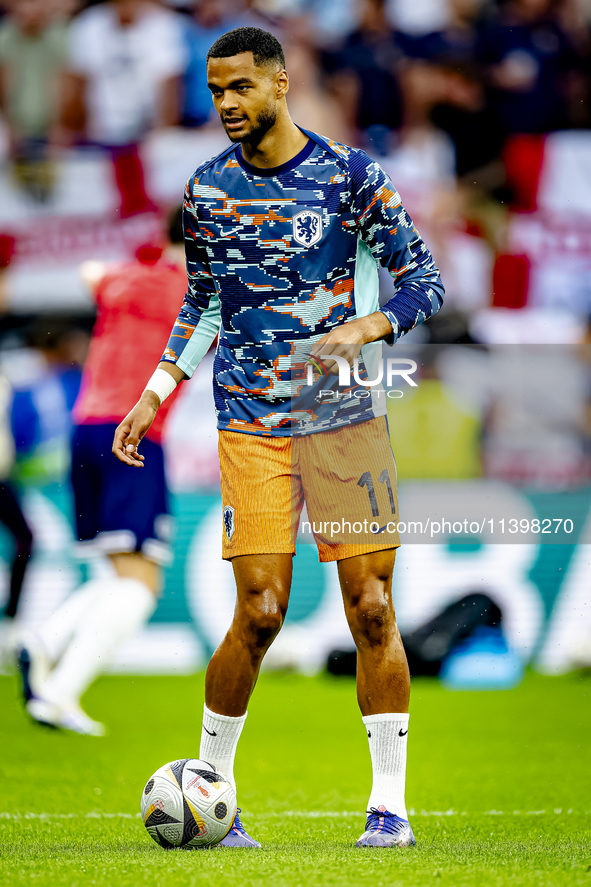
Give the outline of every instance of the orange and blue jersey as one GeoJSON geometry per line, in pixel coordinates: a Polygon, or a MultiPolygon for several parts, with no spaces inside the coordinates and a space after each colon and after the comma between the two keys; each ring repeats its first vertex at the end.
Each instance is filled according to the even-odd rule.
{"type": "MultiPolygon", "coordinates": [[[[294,378],[306,362],[311,346],[338,325],[381,310],[392,324],[392,343],[440,309],[444,290],[431,255],[403,207],[399,195],[382,168],[363,152],[304,131],[310,139],[302,152],[285,165],[265,170],[248,164],[236,143],[198,168],[187,184],[184,205],[185,240],[189,287],[162,360],[174,363],[190,377],[219,332],[214,368],[214,394],[219,429],[269,436],[290,436],[302,430],[302,411],[294,410],[294,378]],[[378,262],[388,269],[394,280],[394,295],[380,310],[378,300],[378,262]]],[[[313,407],[304,411],[308,432],[330,429],[384,415],[387,409],[374,398],[353,397],[323,407],[322,416],[313,407]]],[[[338,383],[337,376],[317,383],[321,389],[338,383]]]]}

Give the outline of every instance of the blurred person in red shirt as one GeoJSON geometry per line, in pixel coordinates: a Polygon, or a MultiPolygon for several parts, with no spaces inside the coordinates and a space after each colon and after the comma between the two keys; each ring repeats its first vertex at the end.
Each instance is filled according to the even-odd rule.
{"type": "Polygon", "coordinates": [[[148,621],[154,610],[162,581],[162,567],[170,558],[170,518],[161,439],[164,422],[174,399],[168,398],[165,409],[160,411],[143,445],[151,454],[144,472],[129,472],[124,465],[111,457],[111,442],[121,414],[125,414],[142,394],[146,374],[160,358],[162,342],[175,320],[187,286],[184,258],[181,208],[172,215],[169,230],[170,245],[162,256],[162,249],[147,245],[138,251],[138,261],[110,269],[100,277],[86,266],[86,279],[94,282],[98,313],[78,399],[75,404],[72,443],[72,474],[78,544],[90,554],[108,556],[112,575],[83,583],[40,629],[23,637],[19,657],[27,711],[35,721],[90,735],[104,735],[104,726],[90,719],[80,707],[80,698],[119,647],[148,621]],[[121,373],[122,356],[129,348],[133,342],[135,372],[131,375],[121,373]]]}

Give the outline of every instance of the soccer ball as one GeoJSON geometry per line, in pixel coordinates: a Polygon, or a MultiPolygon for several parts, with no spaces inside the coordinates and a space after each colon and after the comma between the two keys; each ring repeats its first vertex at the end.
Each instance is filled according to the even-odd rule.
{"type": "Polygon", "coordinates": [[[232,826],[236,812],[236,798],[235,789],[221,772],[207,762],[196,759],[183,759],[166,764],[157,770],[147,783],[143,791],[141,801],[141,814],[148,833],[161,846],[168,849],[175,847],[206,848],[215,845],[223,839],[232,826]]]}

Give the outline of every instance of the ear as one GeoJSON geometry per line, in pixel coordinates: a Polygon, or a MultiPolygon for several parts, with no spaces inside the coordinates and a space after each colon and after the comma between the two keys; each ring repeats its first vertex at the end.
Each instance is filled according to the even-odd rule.
{"type": "Polygon", "coordinates": [[[276,74],[276,93],[277,99],[283,98],[287,93],[289,89],[289,78],[286,70],[283,69],[276,74]]]}

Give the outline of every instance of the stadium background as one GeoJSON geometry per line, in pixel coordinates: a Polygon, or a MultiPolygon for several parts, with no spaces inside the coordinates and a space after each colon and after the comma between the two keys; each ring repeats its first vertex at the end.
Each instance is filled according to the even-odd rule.
{"type": "MultiPolygon", "coordinates": [[[[289,105],[296,122],[366,149],[386,167],[440,266],[447,291],[445,308],[434,321],[408,338],[421,355],[434,351],[429,404],[420,406],[433,418],[421,460],[406,445],[416,432],[413,403],[391,423],[400,474],[402,507],[425,474],[446,484],[446,495],[461,496],[463,483],[501,483],[525,512],[551,514],[568,503],[578,517],[570,545],[412,545],[400,553],[394,591],[401,625],[409,629],[456,597],[484,586],[501,604],[510,641],[540,671],[567,671],[591,660],[591,624],[586,605],[591,568],[587,544],[576,546],[588,516],[589,442],[588,318],[591,312],[591,121],[589,117],[589,9],[577,0],[493,2],[482,0],[259,0],[208,0],[160,4],[161,27],[142,30],[143,1],[120,0],[119,7],[131,19],[129,43],[120,42],[102,13],[114,4],[86,4],[69,0],[18,0],[0,7],[0,67],[3,89],[0,135],[0,376],[6,471],[19,488],[36,541],[18,616],[25,625],[41,620],[99,563],[81,564],[73,558],[68,462],[70,415],[94,317],[93,304],[79,273],[81,262],[132,260],[139,247],[159,244],[166,216],[196,165],[226,145],[204,82],[204,54],[218,34],[241,23],[272,29],[284,41],[291,78],[289,105]],[[488,371],[475,352],[467,375],[481,380],[466,390],[452,343],[488,345],[488,371]],[[524,346],[536,346],[516,392],[506,369],[524,346]],[[457,422],[443,455],[437,416],[440,409],[457,422]],[[502,371],[490,382],[493,349],[507,345],[502,371]]],[[[177,523],[175,554],[161,602],[147,631],[120,651],[114,670],[190,673],[204,664],[232,610],[231,569],[220,561],[215,431],[208,362],[185,388],[168,427],[166,449],[177,523]]],[[[332,573],[317,563],[311,546],[301,545],[288,624],[269,655],[267,667],[295,667],[312,674],[322,668],[330,648],[350,646],[332,573]]],[[[0,526],[0,600],[7,597],[12,540],[0,526]]]]}
{"type": "MultiPolygon", "coordinates": [[[[260,854],[164,854],[145,834],[136,810],[145,780],[163,761],[197,753],[205,664],[229,617],[233,594],[231,568],[220,559],[219,486],[209,356],[171,412],[165,444],[176,522],[174,557],[161,601],[146,631],[120,650],[112,671],[92,686],[83,704],[109,728],[103,740],[40,728],[24,716],[11,663],[0,664],[1,732],[0,883],[65,885],[203,884],[354,885],[481,887],[581,886],[589,883],[589,666],[591,662],[590,561],[591,235],[591,6],[579,0],[160,0],[158,27],[140,27],[146,0],[0,0],[0,481],[8,477],[18,490],[36,541],[18,612],[22,626],[40,623],[83,578],[104,566],[75,559],[68,468],[71,414],[94,320],[93,302],[78,273],[84,261],[114,262],[150,256],[193,168],[226,144],[204,83],[204,57],[211,42],[234,25],[253,24],[275,32],[286,48],[292,114],[297,123],[366,149],[386,167],[442,271],[447,293],[442,313],[395,348],[420,363],[420,386],[391,403],[390,426],[399,469],[401,513],[456,512],[493,499],[506,518],[573,518],[573,534],[542,545],[529,533],[502,545],[471,536],[405,545],[398,556],[394,592],[400,625],[407,631],[464,594],[485,590],[501,607],[506,638],[528,668],[518,688],[497,692],[450,692],[435,678],[414,680],[407,794],[418,845],[414,854],[369,854],[351,849],[362,826],[371,768],[352,681],[322,672],[329,650],[350,647],[333,569],[318,564],[314,546],[300,542],[287,624],[273,646],[251,703],[236,768],[245,820],[266,851],[260,854]],[[122,35],[105,12],[117,8],[128,23],[122,35]]],[[[13,540],[0,525],[0,608],[7,597],[13,540]]],[[[384,296],[393,283],[382,277],[384,296]]]]}

